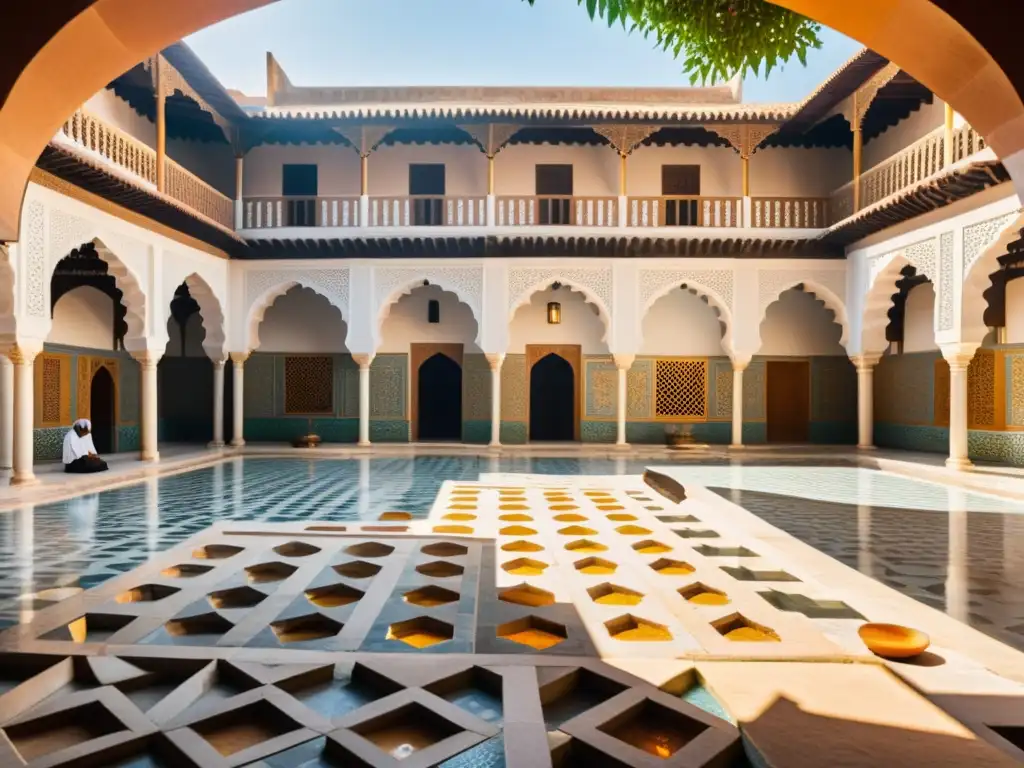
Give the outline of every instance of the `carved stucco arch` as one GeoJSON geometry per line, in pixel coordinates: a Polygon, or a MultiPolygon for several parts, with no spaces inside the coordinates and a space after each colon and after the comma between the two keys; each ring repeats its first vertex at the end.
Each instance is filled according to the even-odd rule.
{"type": "Polygon", "coordinates": [[[187,286],[190,296],[198,303],[200,316],[205,333],[203,347],[207,354],[212,360],[221,361],[225,359],[226,325],[222,301],[204,278],[196,272],[192,272],[181,281],[187,286]]]}
{"type": "Polygon", "coordinates": [[[596,308],[604,329],[601,341],[607,345],[611,336],[612,324],[611,293],[611,269],[593,270],[562,270],[545,268],[510,269],[508,323],[512,322],[518,310],[529,303],[534,295],[550,288],[552,284],[557,283],[583,295],[585,301],[596,308]]]}
{"type": "Polygon", "coordinates": [[[638,316],[638,326],[636,333],[638,350],[643,344],[643,323],[648,313],[657,302],[684,284],[699,296],[707,300],[707,305],[717,311],[719,321],[726,327],[720,341],[724,352],[732,358],[734,351],[734,322],[731,308],[732,296],[732,272],[728,270],[711,270],[712,279],[708,279],[697,272],[685,272],[671,271],[663,273],[654,272],[661,278],[656,282],[645,274],[641,279],[641,311],[638,316]],[[710,284],[713,280],[720,285],[713,289],[710,284]]]}
{"type": "Polygon", "coordinates": [[[250,306],[247,314],[246,337],[246,350],[250,351],[260,347],[258,330],[267,310],[272,306],[277,299],[295,287],[306,288],[315,292],[326,299],[340,313],[342,323],[346,325],[346,337],[347,333],[346,311],[331,298],[330,292],[321,286],[296,279],[291,279],[273,285],[260,294],[250,306]]]}
{"type": "Polygon", "coordinates": [[[898,292],[897,284],[902,278],[902,271],[908,266],[914,266],[917,275],[926,276],[936,289],[936,301],[933,316],[933,334],[936,330],[940,305],[939,295],[938,258],[939,238],[935,237],[868,260],[868,288],[863,302],[859,352],[866,354],[882,354],[889,345],[884,335],[889,322],[888,313],[893,301],[892,296],[898,292]]]}
{"type": "Polygon", "coordinates": [[[482,303],[483,275],[481,267],[425,268],[377,268],[374,273],[376,321],[374,326],[375,342],[379,344],[384,323],[389,316],[394,305],[403,297],[424,286],[424,281],[454,296],[469,308],[477,325],[475,342],[479,347],[483,330],[482,303]]]}
{"type": "MultiPolygon", "coordinates": [[[[981,343],[988,331],[984,321],[984,313],[987,307],[987,301],[984,294],[991,284],[991,275],[1000,269],[998,258],[1007,253],[1007,246],[1019,237],[1024,224],[1024,212],[1018,210],[963,228],[963,239],[962,303],[958,341],[981,343]]],[[[941,332],[955,327],[955,317],[950,310],[941,315],[937,327],[941,332]]]]}
{"type": "Polygon", "coordinates": [[[760,342],[760,331],[767,317],[767,312],[773,304],[780,300],[784,293],[799,286],[803,286],[805,292],[810,294],[823,303],[826,309],[833,313],[834,321],[841,329],[840,345],[846,346],[850,336],[850,327],[848,311],[836,284],[829,286],[823,279],[812,276],[803,276],[799,273],[787,273],[779,273],[774,281],[770,279],[770,274],[762,273],[758,328],[758,338],[760,342]]]}

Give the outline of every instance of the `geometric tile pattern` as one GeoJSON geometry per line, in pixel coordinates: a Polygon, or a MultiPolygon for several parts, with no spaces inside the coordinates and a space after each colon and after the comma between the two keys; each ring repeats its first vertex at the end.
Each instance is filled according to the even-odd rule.
{"type": "Polygon", "coordinates": [[[376,420],[405,419],[407,412],[406,396],[407,382],[408,355],[399,354],[376,355],[371,364],[371,400],[370,407],[371,417],[376,420]]]}
{"type": "Polygon", "coordinates": [[[936,363],[941,357],[937,351],[884,356],[875,368],[873,379],[874,385],[875,421],[889,424],[928,425],[933,424],[933,380],[936,363]]]}
{"type": "Polygon", "coordinates": [[[627,375],[627,417],[632,420],[644,420],[653,418],[654,359],[649,358],[636,359],[627,375]]]}
{"type": "Polygon", "coordinates": [[[618,381],[617,369],[613,361],[605,359],[586,359],[585,364],[585,401],[584,418],[599,419],[612,419],[616,418],[618,381]]]}

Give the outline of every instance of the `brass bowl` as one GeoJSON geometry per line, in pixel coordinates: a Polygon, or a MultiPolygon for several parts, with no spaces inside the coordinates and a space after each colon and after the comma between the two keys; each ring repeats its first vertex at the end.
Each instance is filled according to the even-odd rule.
{"type": "Polygon", "coordinates": [[[882,623],[867,623],[858,628],[858,634],[870,651],[883,658],[890,659],[903,659],[915,657],[924,652],[930,644],[930,637],[921,631],[898,625],[882,623]]]}
{"type": "Polygon", "coordinates": [[[319,445],[322,439],[317,435],[313,434],[309,434],[299,438],[293,442],[293,446],[299,448],[313,448],[319,445]]]}

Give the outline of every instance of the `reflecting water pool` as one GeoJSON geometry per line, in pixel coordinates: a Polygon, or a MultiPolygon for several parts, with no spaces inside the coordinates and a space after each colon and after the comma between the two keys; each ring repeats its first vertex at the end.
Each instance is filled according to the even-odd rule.
{"type": "MultiPolygon", "coordinates": [[[[90,587],[142,564],[148,557],[221,520],[254,520],[266,522],[372,520],[387,510],[402,510],[425,517],[443,480],[476,480],[481,473],[504,472],[574,475],[641,474],[649,462],[603,459],[419,457],[345,460],[249,458],[66,501],[0,513],[0,624],[9,625],[64,594],[67,587],[90,587]]],[[[948,613],[1016,647],[1024,649],[1024,505],[856,467],[841,462],[759,461],[754,457],[739,465],[723,462],[689,463],[676,471],[682,481],[702,484],[818,549],[904,593],[948,613]]]]}

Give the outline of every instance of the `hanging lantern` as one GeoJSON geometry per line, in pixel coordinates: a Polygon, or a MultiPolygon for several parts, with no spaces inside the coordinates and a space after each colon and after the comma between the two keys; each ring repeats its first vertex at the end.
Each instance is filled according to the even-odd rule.
{"type": "Polygon", "coordinates": [[[548,324],[560,324],[561,320],[561,310],[560,303],[556,302],[549,302],[547,305],[547,320],[548,324]]]}

